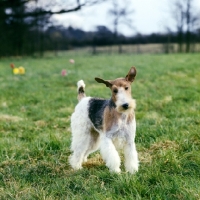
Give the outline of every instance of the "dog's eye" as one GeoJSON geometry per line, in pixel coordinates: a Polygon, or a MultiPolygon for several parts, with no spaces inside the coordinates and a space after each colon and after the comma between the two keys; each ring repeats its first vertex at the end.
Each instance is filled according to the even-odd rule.
{"type": "Polygon", "coordinates": [[[119,92],[117,91],[119,90],[115,89],[112,91],[116,94],[119,92]]]}
{"type": "Polygon", "coordinates": [[[125,87],[125,90],[128,90],[128,87],[125,87]]]}

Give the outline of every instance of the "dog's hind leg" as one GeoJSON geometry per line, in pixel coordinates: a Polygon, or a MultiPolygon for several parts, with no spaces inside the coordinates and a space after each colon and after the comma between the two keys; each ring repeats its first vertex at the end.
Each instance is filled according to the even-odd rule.
{"type": "Polygon", "coordinates": [[[87,118],[87,110],[84,108],[87,108],[87,100],[85,97],[85,101],[83,98],[76,108],[74,113],[72,114],[71,121],[72,140],[71,147],[71,151],[73,152],[69,159],[70,165],[75,169],[81,169],[82,167],[82,163],[84,159],[86,153],[89,147],[90,141],[90,132],[91,126],[90,122],[87,118]]]}
{"type": "Polygon", "coordinates": [[[89,154],[95,151],[99,148],[99,133],[95,132],[94,130],[90,132],[86,130],[82,133],[81,137],[79,134],[79,138],[73,138],[72,142],[71,149],[73,152],[73,153],[70,158],[69,161],[73,169],[77,170],[82,168],[82,163],[87,161],[87,158],[89,154]]]}
{"type": "Polygon", "coordinates": [[[94,152],[99,149],[100,143],[100,137],[98,132],[93,128],[91,128],[90,135],[90,142],[88,146],[87,151],[85,153],[84,157],[83,162],[87,162],[87,158],[89,155],[90,154],[94,152]]]}
{"type": "Polygon", "coordinates": [[[85,97],[80,100],[80,101],[78,105],[76,106],[75,111],[72,115],[71,118],[71,128],[72,136],[71,151],[73,152],[69,159],[70,165],[75,169],[81,169],[82,167],[82,163],[86,158],[89,152],[87,151],[90,149],[91,141],[91,133],[92,125],[90,120],[88,117],[88,103],[90,99],[90,97],[85,97]]]}
{"type": "Polygon", "coordinates": [[[72,155],[71,155],[69,159],[70,165],[71,165],[73,169],[77,170],[82,168],[83,157],[84,155],[81,151],[81,150],[79,151],[74,151],[72,155]]]}
{"type": "Polygon", "coordinates": [[[71,165],[73,169],[77,170],[82,168],[82,164],[84,160],[86,152],[88,151],[89,141],[90,143],[90,137],[88,133],[82,133],[84,134],[80,137],[82,138],[78,138],[74,139],[74,137],[72,141],[71,149],[73,152],[69,159],[70,165],[71,165]]]}

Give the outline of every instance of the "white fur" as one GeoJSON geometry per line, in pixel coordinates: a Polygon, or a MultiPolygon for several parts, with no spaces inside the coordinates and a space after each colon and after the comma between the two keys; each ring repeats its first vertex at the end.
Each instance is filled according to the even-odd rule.
{"type": "Polygon", "coordinates": [[[87,109],[88,105],[88,100],[89,102],[90,97],[86,97],[81,100],[79,104],[75,107],[75,111],[72,115],[71,120],[72,140],[71,147],[71,151],[73,151],[73,153],[71,157],[70,158],[70,162],[71,166],[75,169],[81,169],[82,167],[82,162],[86,159],[85,157],[90,145],[90,136],[89,131],[90,133],[91,124],[90,120],[88,118],[88,113],[87,109]]]}
{"type": "Polygon", "coordinates": [[[118,91],[117,95],[116,108],[119,113],[123,112],[124,113],[129,113],[130,109],[134,110],[136,108],[136,104],[135,99],[132,99],[131,96],[128,96],[124,89],[125,88],[119,88],[118,91]],[[129,104],[129,108],[131,108],[126,111],[123,110],[121,106],[124,104],[125,104],[127,103],[129,104]]]}
{"type": "Polygon", "coordinates": [[[101,144],[100,151],[104,161],[106,162],[106,166],[111,170],[109,171],[118,172],[118,174],[121,170],[120,169],[120,163],[121,163],[119,155],[113,143],[111,138],[108,137],[104,134],[102,134],[101,137],[101,144]]]}
{"type": "Polygon", "coordinates": [[[82,86],[84,89],[86,85],[85,84],[83,80],[81,80],[77,82],[77,90],[82,86]]]}
{"type": "Polygon", "coordinates": [[[126,103],[130,103],[128,102],[132,100],[132,98],[127,96],[125,91],[124,88],[123,89],[122,87],[118,89],[117,98],[117,99],[116,103],[117,107],[122,105],[126,103]]]}

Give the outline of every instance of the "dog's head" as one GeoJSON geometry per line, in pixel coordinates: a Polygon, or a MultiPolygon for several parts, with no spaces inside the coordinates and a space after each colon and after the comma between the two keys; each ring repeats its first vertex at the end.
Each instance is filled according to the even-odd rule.
{"type": "Polygon", "coordinates": [[[112,99],[116,106],[117,111],[121,113],[129,112],[130,111],[135,108],[135,101],[136,100],[132,99],[131,92],[131,85],[135,78],[136,74],[136,69],[135,67],[131,67],[128,73],[125,78],[118,78],[114,80],[105,80],[96,77],[95,80],[100,83],[104,83],[105,85],[111,89],[112,93],[112,99]]]}

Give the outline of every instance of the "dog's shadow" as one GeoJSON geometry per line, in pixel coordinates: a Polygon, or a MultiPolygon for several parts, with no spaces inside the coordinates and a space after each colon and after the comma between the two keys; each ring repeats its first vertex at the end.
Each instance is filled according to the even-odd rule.
{"type": "Polygon", "coordinates": [[[102,158],[100,154],[98,153],[93,153],[95,154],[91,154],[88,158],[87,161],[82,164],[83,168],[84,168],[84,167],[88,169],[95,168],[100,168],[105,167],[105,163],[102,158]]]}
{"type": "MultiPolygon", "coordinates": [[[[97,153],[95,152],[93,153],[89,156],[87,161],[82,164],[82,167],[88,169],[92,169],[96,170],[94,169],[102,170],[109,169],[106,167],[106,163],[103,160],[99,152],[97,153]]],[[[124,167],[122,163],[121,169],[124,170],[126,169],[124,167]]],[[[123,155],[122,157],[121,153],[120,151],[120,156],[123,161],[123,155]]]]}

